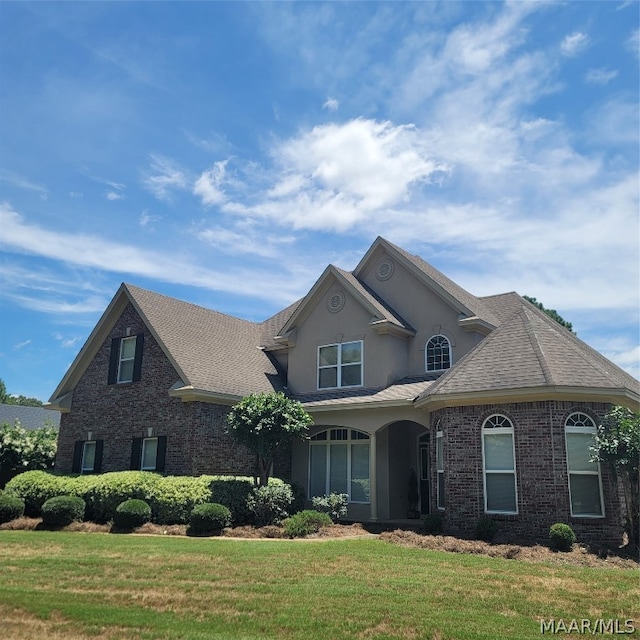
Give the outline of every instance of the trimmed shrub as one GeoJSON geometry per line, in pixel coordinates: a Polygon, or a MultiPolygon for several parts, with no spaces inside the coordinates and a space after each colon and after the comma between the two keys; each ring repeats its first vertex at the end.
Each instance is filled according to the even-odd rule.
{"type": "Polygon", "coordinates": [[[0,524],[12,521],[23,516],[25,508],[25,503],[21,499],[10,493],[0,492],[0,524]]]}
{"type": "Polygon", "coordinates": [[[476,539],[482,540],[489,543],[493,541],[498,531],[498,524],[492,519],[486,516],[479,517],[476,527],[475,534],[476,539]]]}
{"type": "Polygon", "coordinates": [[[261,526],[279,523],[288,516],[294,498],[292,488],[287,484],[282,484],[278,485],[271,485],[254,488],[252,492],[247,499],[247,506],[255,517],[255,524],[261,526]]]}
{"type": "Polygon", "coordinates": [[[231,512],[226,506],[216,503],[203,503],[195,506],[191,512],[189,532],[195,534],[218,533],[223,529],[231,525],[231,512]]]}
{"type": "Polygon", "coordinates": [[[233,525],[244,525],[253,523],[254,519],[253,515],[247,504],[248,497],[250,496],[255,486],[252,478],[244,477],[232,477],[217,476],[210,477],[209,488],[211,496],[208,501],[221,504],[230,509],[233,525]]]}
{"type": "Polygon", "coordinates": [[[49,499],[42,505],[41,512],[43,523],[48,526],[66,526],[75,521],[82,521],[84,517],[86,505],[84,500],[76,496],[64,495],[60,495],[49,499]]]}
{"type": "Polygon", "coordinates": [[[549,536],[551,549],[561,551],[571,551],[573,545],[576,541],[576,537],[574,532],[570,526],[564,523],[555,523],[550,527],[549,536]]]}
{"type": "Polygon", "coordinates": [[[290,538],[306,536],[318,532],[322,527],[332,525],[332,518],[327,514],[312,510],[305,510],[292,515],[283,522],[285,535],[290,538]]]}
{"type": "Polygon", "coordinates": [[[312,497],[312,502],[314,509],[320,512],[328,514],[333,522],[335,522],[347,515],[348,494],[340,493],[331,493],[328,495],[312,497]]]}
{"type": "Polygon", "coordinates": [[[444,527],[444,520],[442,514],[438,513],[431,513],[423,517],[424,530],[425,534],[434,535],[443,533],[444,527]]]}
{"type": "Polygon", "coordinates": [[[306,501],[306,492],[304,488],[300,485],[296,483],[292,483],[290,484],[293,494],[293,501],[290,507],[290,514],[292,515],[304,510],[306,501]]]}
{"type": "Polygon", "coordinates": [[[146,498],[152,510],[152,521],[159,524],[188,524],[194,507],[200,504],[211,502],[210,476],[191,477],[185,476],[169,476],[167,477],[159,477],[149,488],[146,498]]]}
{"type": "Polygon", "coordinates": [[[113,521],[116,528],[126,530],[131,530],[141,526],[151,520],[151,508],[149,504],[143,500],[137,499],[129,499],[118,505],[116,509],[113,521]]]}
{"type": "Polygon", "coordinates": [[[62,495],[70,494],[67,479],[61,476],[56,476],[44,471],[34,470],[17,475],[8,482],[5,488],[7,492],[19,497],[25,504],[25,515],[29,517],[39,517],[44,503],[51,498],[62,495]]]}

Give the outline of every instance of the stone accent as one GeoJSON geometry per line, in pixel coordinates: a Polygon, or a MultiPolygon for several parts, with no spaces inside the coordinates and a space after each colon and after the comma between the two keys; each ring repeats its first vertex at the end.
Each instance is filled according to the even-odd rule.
{"type": "MultiPolygon", "coordinates": [[[[621,545],[623,532],[619,490],[608,468],[601,466],[605,518],[572,517],[570,511],[565,439],[565,421],[570,414],[578,410],[592,416],[597,424],[611,405],[600,403],[576,403],[568,401],[543,401],[539,402],[445,408],[431,414],[432,443],[437,431],[443,430],[445,491],[445,519],[448,533],[472,538],[478,519],[484,515],[484,494],[481,431],[483,422],[488,416],[497,413],[507,416],[513,422],[515,451],[518,515],[487,514],[498,523],[500,533],[513,540],[535,538],[546,542],[550,526],[557,522],[567,523],[573,528],[579,540],[612,545],[621,545]]],[[[432,447],[432,505],[436,504],[436,480],[435,447],[432,447]]]]}
{"type": "MultiPolygon", "coordinates": [[[[179,379],[179,375],[134,308],[129,304],[74,389],[71,412],[62,414],[55,470],[59,473],[71,473],[75,440],[87,440],[90,431],[93,439],[104,440],[102,472],[129,470],[133,438],[147,437],[150,429],[153,437],[167,436],[166,462],[164,473],[168,475],[190,475],[213,474],[253,475],[255,467],[255,457],[224,432],[225,418],[229,410],[228,406],[198,402],[186,402],[170,397],[168,391],[179,379]],[[128,329],[129,335],[144,334],[141,381],[123,384],[108,384],[108,371],[112,338],[125,338],[128,329]]],[[[276,466],[275,473],[281,477],[287,477],[290,472],[290,457],[285,454],[276,466]]]]}

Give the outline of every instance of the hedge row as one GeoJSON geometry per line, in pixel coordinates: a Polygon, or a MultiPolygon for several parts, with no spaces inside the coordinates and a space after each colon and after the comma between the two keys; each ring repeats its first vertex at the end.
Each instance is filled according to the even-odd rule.
{"type": "MultiPolygon", "coordinates": [[[[152,521],[161,524],[188,524],[194,506],[205,503],[219,503],[229,508],[234,525],[251,524],[254,516],[247,506],[247,499],[254,487],[253,478],[230,476],[161,476],[152,472],[138,471],[128,471],[82,476],[61,476],[41,471],[27,471],[13,478],[5,487],[6,492],[20,498],[25,504],[25,516],[40,517],[42,505],[50,498],[62,495],[82,497],[86,504],[85,520],[105,523],[113,520],[117,506],[126,500],[133,499],[143,500],[150,505],[152,512],[152,521]]],[[[282,480],[271,478],[269,486],[285,485],[282,480]]]]}

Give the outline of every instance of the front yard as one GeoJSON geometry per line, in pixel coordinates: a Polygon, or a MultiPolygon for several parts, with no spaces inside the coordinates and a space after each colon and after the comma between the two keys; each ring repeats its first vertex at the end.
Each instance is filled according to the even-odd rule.
{"type": "MultiPolygon", "coordinates": [[[[514,640],[541,637],[541,621],[619,620],[620,631],[629,619],[639,629],[638,607],[640,588],[637,569],[565,566],[405,547],[378,538],[289,541],[75,533],[62,531],[4,531],[0,531],[0,614],[2,637],[19,640],[43,637],[68,640],[134,638],[195,640],[233,638],[256,639],[418,639],[433,640],[477,638],[514,640]]],[[[582,637],[563,633],[559,637],[582,637]]]]}

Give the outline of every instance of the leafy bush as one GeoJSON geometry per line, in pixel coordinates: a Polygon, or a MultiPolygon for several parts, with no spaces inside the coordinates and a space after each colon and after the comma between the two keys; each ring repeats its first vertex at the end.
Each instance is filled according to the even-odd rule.
{"type": "Polygon", "coordinates": [[[151,506],[153,522],[161,524],[185,524],[189,523],[193,508],[197,505],[211,501],[210,476],[193,477],[183,476],[169,476],[167,477],[159,477],[149,487],[145,498],[151,506]]]}
{"type": "Polygon", "coordinates": [[[25,506],[24,501],[10,493],[0,492],[0,524],[2,523],[9,522],[20,517],[24,514],[25,506]]]}
{"type": "Polygon", "coordinates": [[[498,531],[498,524],[492,519],[486,516],[482,516],[478,521],[476,526],[475,535],[476,539],[482,540],[491,543],[498,531]]]}
{"type": "Polygon", "coordinates": [[[151,508],[149,504],[143,500],[137,499],[128,499],[117,506],[113,520],[115,528],[126,530],[130,530],[141,526],[151,520],[151,508]]]}
{"type": "Polygon", "coordinates": [[[253,479],[248,477],[232,477],[218,476],[210,478],[209,487],[211,496],[208,501],[221,504],[227,507],[231,512],[232,522],[236,525],[241,525],[250,524],[253,519],[253,515],[247,505],[247,500],[254,487],[253,479]]]}
{"type": "Polygon", "coordinates": [[[226,506],[216,503],[203,503],[195,506],[192,510],[190,517],[190,533],[197,534],[214,533],[218,533],[224,528],[231,525],[231,512],[226,506]]]}
{"type": "Polygon", "coordinates": [[[69,484],[66,478],[43,471],[34,470],[22,473],[11,479],[5,487],[6,491],[15,495],[25,502],[25,515],[29,517],[39,517],[44,503],[49,499],[56,496],[73,494],[69,489],[69,484]]]}
{"type": "Polygon", "coordinates": [[[289,517],[283,523],[286,536],[291,538],[304,536],[316,533],[324,526],[328,526],[332,524],[332,519],[328,514],[319,512],[314,510],[304,510],[289,517]]]}
{"type": "Polygon", "coordinates": [[[328,495],[312,497],[312,502],[314,509],[320,512],[328,514],[333,522],[335,522],[347,515],[348,495],[343,493],[331,493],[328,495]]]}
{"type": "Polygon", "coordinates": [[[9,480],[18,474],[27,470],[46,469],[53,468],[57,447],[57,432],[55,428],[48,426],[33,430],[25,430],[17,420],[14,425],[4,423],[0,425],[0,487],[4,486],[9,480]]]}
{"type": "Polygon", "coordinates": [[[296,483],[290,483],[294,498],[289,511],[291,515],[295,514],[303,510],[304,510],[306,501],[306,492],[303,487],[296,483]]]}
{"type": "Polygon", "coordinates": [[[550,542],[550,547],[555,550],[562,551],[570,551],[573,545],[576,541],[575,533],[569,525],[562,523],[555,523],[550,528],[549,534],[550,542]]]}
{"type": "Polygon", "coordinates": [[[43,524],[50,526],[66,526],[75,521],[82,521],[84,517],[86,505],[84,500],[76,496],[64,495],[60,495],[49,499],[42,505],[41,512],[43,524]]]}
{"type": "Polygon", "coordinates": [[[274,524],[280,522],[288,516],[294,498],[291,486],[287,484],[271,485],[255,487],[247,499],[247,506],[255,517],[255,523],[259,526],[274,524]]]}
{"type": "Polygon", "coordinates": [[[442,514],[438,513],[431,513],[423,517],[424,529],[425,533],[430,535],[441,534],[444,529],[444,522],[442,514]]]}

